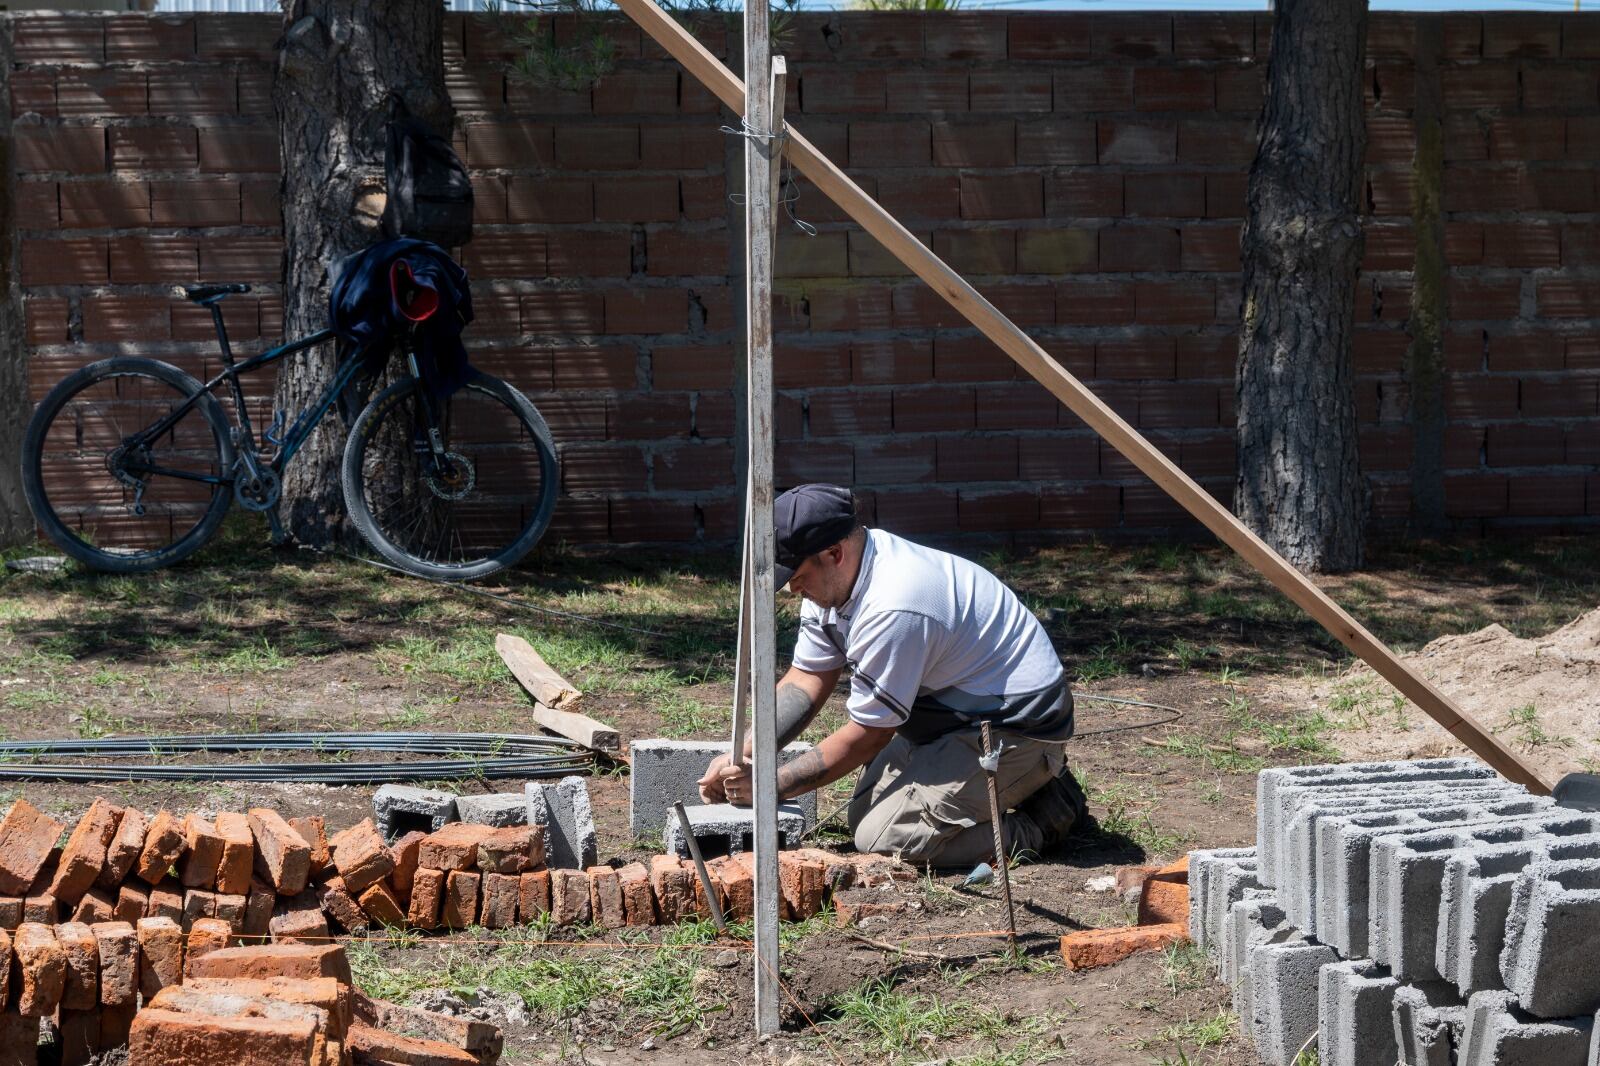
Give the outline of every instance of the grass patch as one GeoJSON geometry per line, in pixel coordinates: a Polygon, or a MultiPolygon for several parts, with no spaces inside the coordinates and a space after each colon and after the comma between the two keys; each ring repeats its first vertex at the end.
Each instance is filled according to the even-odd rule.
{"type": "Polygon", "coordinates": [[[1163,1064],[1186,1064],[1194,1061],[1188,1056],[1219,1047],[1232,1037],[1237,1027],[1237,1017],[1230,1012],[1219,1009],[1215,1015],[1198,1019],[1189,1019],[1166,1027],[1155,1037],[1142,1042],[1141,1046],[1148,1049],[1172,1047],[1172,1053],[1158,1060],[1163,1064]]]}
{"type": "Polygon", "coordinates": [[[1121,837],[1135,845],[1149,857],[1168,857],[1179,851],[1187,840],[1185,835],[1164,829],[1156,824],[1150,813],[1158,804],[1150,789],[1119,781],[1100,788],[1097,781],[1083,780],[1079,778],[1091,800],[1091,809],[1098,809],[1097,819],[1101,834],[1110,837],[1121,837]]]}

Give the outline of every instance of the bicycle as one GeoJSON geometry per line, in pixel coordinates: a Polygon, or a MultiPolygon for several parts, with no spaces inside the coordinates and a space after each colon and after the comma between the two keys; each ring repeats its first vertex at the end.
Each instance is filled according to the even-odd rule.
{"type": "MultiPolygon", "coordinates": [[[[362,367],[361,359],[344,357],[324,391],[284,430],[285,412],[278,409],[258,448],[240,377],[337,337],[329,328],[235,363],[219,304],[229,295],[251,291],[246,283],[183,286],[184,296],[211,311],[224,368],[204,383],[178,366],[149,357],[113,357],[81,368],[58,383],[38,406],[27,428],[23,452],[24,489],[42,531],[72,557],[97,570],[133,574],[172,565],[197,551],[215,534],[232,504],[267,515],[275,545],[286,538],[277,510],[283,471],[362,367]],[[216,393],[227,382],[237,418],[232,423],[216,393]]],[[[470,367],[465,385],[442,399],[423,386],[408,333],[393,339],[406,356],[407,373],[367,402],[351,424],[341,463],[341,489],[351,519],[366,541],[391,564],[419,576],[448,580],[477,580],[511,567],[530,550],[549,526],[559,487],[559,464],[549,429],[534,405],[513,386],[470,367]]]]}

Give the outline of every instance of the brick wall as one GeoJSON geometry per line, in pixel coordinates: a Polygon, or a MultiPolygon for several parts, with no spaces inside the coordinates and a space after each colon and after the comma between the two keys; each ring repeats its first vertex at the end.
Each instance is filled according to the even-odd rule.
{"type": "MultiPolygon", "coordinates": [[[[1220,497],[1231,493],[1240,225],[1270,25],[1254,14],[849,14],[801,16],[779,48],[790,60],[789,112],[794,124],[1060,360],[1220,497]]],[[[736,525],[740,210],[725,199],[741,145],[717,129],[733,117],[626,22],[614,25],[619,68],[590,92],[539,91],[505,78],[506,47],[482,21],[451,15],[446,44],[458,148],[475,175],[479,227],[462,257],[474,280],[473,360],[529,392],[564,447],[565,485],[554,533],[573,541],[726,540],[736,525]]],[[[1600,15],[1373,16],[1368,61],[1367,253],[1360,284],[1355,356],[1364,463],[1378,523],[1404,524],[1412,501],[1411,286],[1419,238],[1412,225],[1418,89],[1443,128],[1442,196],[1443,375],[1423,400],[1442,410],[1443,510],[1459,532],[1515,525],[1586,529],[1600,514],[1600,237],[1595,169],[1600,156],[1600,15]]],[[[275,16],[207,16],[17,17],[11,85],[31,388],[36,397],[71,368],[116,351],[154,352],[197,371],[215,366],[207,319],[169,294],[174,281],[250,280],[260,293],[227,302],[232,335],[248,349],[281,336],[277,155],[269,99],[275,16]]],[[[1177,508],[802,181],[795,213],[818,228],[813,238],[785,226],[777,258],[778,479],[852,482],[887,527],[913,533],[979,532],[1022,541],[1077,534],[1148,535],[1186,525],[1177,508]]],[[[718,26],[699,33],[725,59],[728,37],[718,26]]]]}

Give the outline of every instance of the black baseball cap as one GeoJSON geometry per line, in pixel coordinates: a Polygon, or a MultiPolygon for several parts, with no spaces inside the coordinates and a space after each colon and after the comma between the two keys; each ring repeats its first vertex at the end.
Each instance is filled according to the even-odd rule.
{"type": "Polygon", "coordinates": [[[774,525],[775,529],[774,588],[782,589],[805,559],[843,540],[858,524],[853,498],[849,489],[830,484],[814,483],[794,487],[779,495],[774,506],[774,525]]]}

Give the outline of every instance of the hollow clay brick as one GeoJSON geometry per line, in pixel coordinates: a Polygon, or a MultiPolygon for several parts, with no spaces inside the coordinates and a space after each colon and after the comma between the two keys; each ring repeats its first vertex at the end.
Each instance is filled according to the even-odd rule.
{"type": "Polygon", "coordinates": [[[448,872],[441,916],[442,923],[448,928],[459,930],[476,923],[481,877],[478,873],[457,869],[448,872]]]}
{"type": "Polygon", "coordinates": [[[311,849],[304,839],[273,809],[256,807],[248,812],[248,820],[255,841],[257,869],[281,896],[295,896],[304,890],[309,878],[311,849]]]}
{"type": "Polygon", "coordinates": [[[317,888],[319,902],[323,911],[347,931],[354,932],[365,930],[370,924],[366,914],[362,910],[354,897],[348,892],[342,879],[334,876],[317,888]]]}
{"type": "Polygon", "coordinates": [[[332,860],[349,891],[359,897],[368,888],[384,879],[394,868],[394,858],[370,818],[340,834],[338,846],[332,849],[332,860]]]}
{"type": "Polygon", "coordinates": [[[255,847],[247,816],[233,811],[218,814],[216,829],[223,842],[222,850],[217,869],[216,888],[219,893],[234,895],[247,895],[250,889],[253,871],[255,847]]]}
{"type": "Polygon", "coordinates": [[[115,891],[131,872],[143,848],[150,821],[143,813],[133,808],[123,808],[116,831],[107,847],[106,859],[96,880],[98,886],[109,891],[115,891]]]}
{"type": "Polygon", "coordinates": [[[472,869],[476,863],[478,843],[493,830],[490,826],[458,822],[449,824],[429,835],[419,844],[418,866],[448,871],[472,869]]]}
{"type": "Polygon", "coordinates": [[[23,799],[17,799],[0,823],[0,894],[21,896],[27,893],[50,856],[64,829],[62,824],[47,816],[23,799]]]}
{"type": "Polygon", "coordinates": [[[186,966],[192,965],[195,960],[213,952],[229,947],[232,939],[232,930],[226,921],[214,918],[202,918],[197,920],[187,934],[185,946],[186,966]]]}
{"type": "Polygon", "coordinates": [[[593,866],[586,871],[590,884],[590,903],[592,919],[595,924],[607,929],[621,928],[625,923],[625,915],[621,890],[616,870],[608,866],[593,866]]]}
{"type": "Polygon", "coordinates": [[[186,933],[191,929],[196,921],[206,918],[214,918],[216,909],[216,896],[214,892],[198,889],[190,889],[184,894],[182,915],[180,919],[180,925],[186,933]]]}
{"type": "Polygon", "coordinates": [[[346,1048],[355,1055],[357,1061],[383,1063],[405,1063],[420,1066],[479,1066],[480,1060],[476,1055],[441,1042],[425,1040],[378,1029],[358,1023],[351,1026],[346,1048]]]}
{"type": "Polygon", "coordinates": [[[516,925],[519,888],[519,877],[514,875],[484,872],[482,886],[481,924],[490,929],[510,928],[516,925]]]}
{"type": "Polygon", "coordinates": [[[247,914],[248,896],[244,895],[227,894],[218,892],[215,897],[215,917],[228,923],[236,935],[244,933],[247,914]]]}
{"type": "Polygon", "coordinates": [[[23,901],[22,918],[24,923],[30,923],[53,925],[59,920],[59,905],[53,896],[46,893],[27,896],[23,901]]]}
{"type": "Polygon", "coordinates": [[[420,867],[416,873],[408,908],[408,924],[418,929],[431,930],[437,927],[441,911],[447,875],[444,871],[420,867]]]}
{"type": "Polygon", "coordinates": [[[23,919],[23,899],[19,897],[0,897],[0,929],[11,931],[16,929],[23,919]]]}
{"type": "Polygon", "coordinates": [[[631,926],[650,926],[658,922],[653,892],[650,885],[648,870],[642,863],[636,862],[625,866],[616,871],[622,901],[625,924],[631,926]]]}
{"type": "Polygon", "coordinates": [[[399,928],[405,926],[405,911],[386,881],[381,880],[366,889],[360,896],[359,906],[373,921],[382,926],[399,928]]]}
{"type": "Polygon", "coordinates": [[[172,867],[182,856],[185,840],[182,824],[169,812],[163,809],[156,814],[147,829],[144,846],[135,864],[135,873],[146,882],[152,885],[158,885],[167,877],[172,867]]]}
{"type": "Polygon", "coordinates": [[[226,978],[254,978],[269,979],[275,977],[300,980],[332,977],[346,984],[352,984],[352,978],[347,955],[342,947],[336,944],[271,944],[266,945],[230,948],[204,957],[188,972],[191,977],[226,978]]]}
{"type": "Polygon", "coordinates": [[[789,852],[779,852],[779,886],[786,917],[795,921],[803,920],[821,911],[825,884],[825,866],[820,862],[796,858],[789,852]]]}
{"type": "Polygon", "coordinates": [[[99,1004],[99,962],[97,941],[90,927],[80,923],[62,923],[54,931],[66,963],[66,978],[61,1003],[63,1010],[90,1011],[99,1004]]]}
{"type": "Polygon", "coordinates": [[[1189,894],[1187,884],[1162,879],[1152,876],[1145,881],[1141,891],[1137,919],[1138,925],[1152,925],[1179,923],[1187,927],[1189,916],[1189,894]]]}
{"type": "Polygon", "coordinates": [[[326,833],[325,819],[321,816],[311,815],[288,819],[288,823],[302,838],[310,848],[310,876],[315,877],[324,872],[331,864],[331,845],[326,833]]]}
{"type": "Polygon", "coordinates": [[[22,1015],[33,1017],[48,1015],[56,1009],[65,990],[66,976],[66,957],[51,927],[36,923],[23,923],[13,939],[13,950],[21,979],[16,991],[16,1007],[22,1015]]]}
{"type": "Polygon", "coordinates": [[[256,938],[264,938],[270,935],[270,923],[276,904],[275,894],[271,886],[258,881],[253,881],[247,899],[244,927],[244,936],[256,938]]]}
{"type": "Polygon", "coordinates": [[[353,990],[333,978],[293,979],[280,977],[266,978],[215,978],[187,976],[183,987],[204,994],[241,995],[317,1007],[328,1014],[326,1033],[333,1039],[342,1041],[353,1019],[353,990]]]}
{"type": "Polygon", "coordinates": [[[519,876],[519,889],[518,912],[520,921],[525,924],[530,924],[549,912],[551,907],[551,880],[550,871],[542,869],[525,873],[519,876]]]}
{"type": "Polygon", "coordinates": [[[1060,942],[1062,957],[1068,969],[1085,970],[1109,965],[1140,951],[1158,950],[1187,938],[1187,927],[1173,923],[1164,925],[1136,926],[1078,931],[1062,936],[1060,942]]]}
{"type": "Polygon", "coordinates": [[[744,921],[752,919],[754,914],[754,882],[753,873],[749,862],[744,861],[745,855],[735,856],[722,856],[708,862],[708,868],[721,883],[726,904],[725,909],[726,916],[735,921],[744,921]]]}
{"type": "Polygon", "coordinates": [[[558,869],[552,871],[552,915],[554,923],[562,926],[587,924],[591,919],[590,879],[582,870],[558,869]]]}
{"type": "Polygon", "coordinates": [[[104,865],[108,846],[115,833],[121,814],[120,810],[102,798],[97,798],[74,829],[64,848],[48,892],[64,905],[74,906],[95,883],[104,865]]]}
{"type": "Polygon", "coordinates": [[[214,889],[225,842],[214,824],[201,816],[191,813],[184,819],[184,827],[186,852],[180,868],[180,880],[186,887],[208,890],[214,889]]]}
{"type": "Polygon", "coordinates": [[[140,955],[140,991],[146,999],[151,998],[166,986],[181,983],[184,970],[184,936],[176,921],[165,917],[148,917],[140,920],[136,926],[140,955]]]}
{"type": "Polygon", "coordinates": [[[269,925],[272,937],[275,942],[302,940],[313,942],[327,941],[331,933],[314,891],[307,890],[292,896],[279,898],[277,907],[269,925]]]}
{"type": "Polygon", "coordinates": [[[136,1004],[140,985],[139,963],[140,959],[139,941],[133,925],[125,922],[112,922],[90,927],[95,938],[99,967],[99,996],[101,1005],[105,1007],[132,1006],[136,1004]]]}

